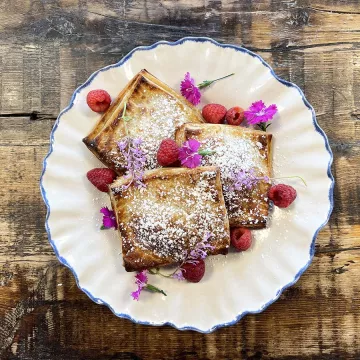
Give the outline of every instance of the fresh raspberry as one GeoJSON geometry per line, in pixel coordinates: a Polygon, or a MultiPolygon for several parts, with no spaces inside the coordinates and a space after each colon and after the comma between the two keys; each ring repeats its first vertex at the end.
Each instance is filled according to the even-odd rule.
{"type": "Polygon", "coordinates": [[[230,236],[231,240],[231,244],[234,246],[237,251],[245,251],[250,248],[250,247],[252,243],[251,233],[249,229],[240,227],[235,227],[237,228],[231,228],[230,236]]]}
{"type": "Polygon", "coordinates": [[[87,172],[87,177],[90,182],[99,190],[103,192],[108,192],[108,185],[112,183],[115,179],[117,175],[113,170],[106,168],[95,168],[87,172]]]}
{"type": "Polygon", "coordinates": [[[272,186],[269,191],[268,195],[269,199],[273,201],[274,205],[275,205],[281,208],[286,208],[291,205],[294,200],[295,200],[297,195],[296,190],[292,187],[288,185],[282,184],[277,184],[279,185],[272,186]]]}
{"type": "Polygon", "coordinates": [[[88,93],[87,98],[87,103],[90,108],[95,112],[103,112],[107,110],[110,106],[111,100],[109,93],[104,90],[93,90],[88,93]]]}
{"type": "Polygon", "coordinates": [[[157,159],[158,163],[162,166],[166,166],[177,165],[179,154],[179,148],[177,144],[174,140],[170,139],[164,139],[161,143],[158,150],[157,155],[157,159]]]}
{"type": "Polygon", "coordinates": [[[202,259],[198,259],[197,261],[196,259],[196,264],[190,263],[184,263],[181,268],[184,271],[182,271],[184,278],[190,282],[197,283],[202,279],[205,273],[205,263],[202,259]]]}
{"type": "Polygon", "coordinates": [[[219,124],[224,122],[225,116],[227,111],[225,107],[223,105],[217,104],[208,104],[203,107],[202,111],[202,115],[206,122],[215,124],[219,124]]]}
{"type": "Polygon", "coordinates": [[[239,125],[243,122],[244,118],[244,110],[240,107],[236,106],[229,109],[226,114],[226,120],[229,125],[239,125]]]}

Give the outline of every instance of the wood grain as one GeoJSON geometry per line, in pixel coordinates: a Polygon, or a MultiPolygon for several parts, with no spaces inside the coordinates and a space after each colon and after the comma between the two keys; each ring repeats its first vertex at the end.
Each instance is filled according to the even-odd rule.
{"type": "Polygon", "coordinates": [[[228,359],[360,359],[360,353],[360,264],[360,24],[360,8],[357,0],[297,0],[260,0],[256,1],[210,0],[113,0],[16,0],[0,3],[0,200],[0,359],[228,359]],[[159,40],[176,40],[184,36],[209,36],[219,41],[244,45],[260,54],[274,69],[278,75],[299,85],[316,111],[318,122],[327,134],[334,154],[333,173],[336,178],[334,210],[329,223],[318,236],[314,261],[296,285],[285,291],[278,301],[261,314],[247,316],[236,325],[208,335],[178,331],[168,327],[155,328],[132,324],[127,320],[116,318],[107,308],[94,304],[77,287],[70,271],[58,263],[48,242],[44,227],[45,209],[40,196],[38,182],[41,172],[43,158],[48,150],[50,130],[60,110],[66,107],[75,88],[85,81],[93,71],[119,60],[135,46],[148,45],[159,40]]]}

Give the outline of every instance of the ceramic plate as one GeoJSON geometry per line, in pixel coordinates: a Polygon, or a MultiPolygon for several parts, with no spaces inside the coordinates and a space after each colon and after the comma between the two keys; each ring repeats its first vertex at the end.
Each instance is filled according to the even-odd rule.
{"type": "Polygon", "coordinates": [[[312,261],[317,233],[328,220],[333,204],[332,194],[334,182],[330,170],[332,155],[326,136],[317,123],[313,109],[297,86],[278,78],[270,67],[257,55],[240,46],[220,44],[208,38],[185,38],[173,43],[162,41],[148,47],[136,48],[119,62],[99,70],[75,91],[67,108],[61,112],[52,131],[50,150],[44,161],[41,183],[41,192],[47,207],[46,227],[49,239],[59,260],[71,269],[80,288],[96,303],[107,305],[117,316],[127,318],[137,323],[152,325],[170,325],[182,330],[189,329],[204,332],[210,332],[220,327],[235,323],[246,314],[260,312],[276,300],[284,289],[295,283],[312,261]],[[307,188],[298,180],[287,180],[297,191],[298,197],[289,209],[273,209],[268,229],[253,231],[254,243],[249,251],[207,258],[207,271],[203,280],[197,284],[151,276],[151,283],[165,290],[168,296],[143,292],[140,301],[134,301],[129,294],[135,289],[134,273],[126,273],[122,265],[120,242],[116,232],[99,230],[101,223],[100,207],[110,204],[107,194],[100,193],[87,180],[85,175],[88,170],[103,165],[88,151],[81,139],[88,134],[100,116],[89,109],[86,103],[86,95],[91,89],[104,88],[114,98],[133,76],[144,68],[176,90],[187,71],[199,82],[234,72],[234,77],[219,82],[203,91],[202,104],[212,102],[221,103],[228,108],[237,105],[247,108],[252,102],[262,99],[266,104],[276,103],[279,111],[270,128],[274,136],[273,149],[274,177],[301,175],[307,182],[307,188]]]}

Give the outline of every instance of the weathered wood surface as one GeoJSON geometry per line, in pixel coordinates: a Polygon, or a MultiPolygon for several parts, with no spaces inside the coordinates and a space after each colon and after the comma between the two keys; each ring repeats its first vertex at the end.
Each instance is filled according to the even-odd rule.
{"type": "Polygon", "coordinates": [[[359,187],[360,157],[360,8],[358,0],[329,1],[285,0],[234,1],[226,0],[183,0],[179,1],[109,0],[15,0],[0,2],[0,181],[0,359],[240,359],[360,359],[360,191],[359,187]],[[328,135],[334,154],[333,172],[336,178],[334,211],[329,223],[319,234],[313,263],[296,285],[284,292],[280,299],[261,314],[248,316],[236,325],[208,335],[178,331],[168,327],[156,328],[141,326],[115,317],[107,308],[94,304],[78,289],[70,272],[58,263],[48,242],[44,227],[45,209],[40,196],[38,182],[41,171],[41,162],[48,149],[50,130],[59,111],[67,105],[73,91],[96,69],[117,61],[135,46],[150,44],[161,39],[174,40],[188,35],[212,37],[219,41],[241,44],[256,51],[268,61],[280,76],[299,85],[316,110],[318,121],[328,135]]]}

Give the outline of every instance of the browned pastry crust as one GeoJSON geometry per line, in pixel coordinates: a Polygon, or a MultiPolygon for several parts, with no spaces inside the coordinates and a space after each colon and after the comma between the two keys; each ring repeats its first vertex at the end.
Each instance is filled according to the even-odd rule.
{"type": "Polygon", "coordinates": [[[187,122],[201,123],[203,120],[198,110],[183,97],[145,70],[141,70],[120,93],[109,108],[103,115],[89,135],[82,140],[100,161],[120,174],[124,174],[126,161],[118,148],[117,143],[127,135],[122,115],[126,103],[126,116],[132,119],[126,123],[130,138],[143,138],[143,148],[147,158],[146,169],[152,169],[158,167],[156,159],[156,153],[160,143],[165,138],[174,138],[176,128],[187,122]]]}
{"type": "Polygon", "coordinates": [[[125,177],[118,178],[109,188],[112,207],[116,215],[118,229],[122,242],[122,252],[125,269],[129,271],[138,271],[154,267],[180,263],[184,257],[184,251],[191,249],[199,242],[203,240],[205,234],[209,232],[213,234],[208,241],[215,248],[208,254],[226,254],[229,246],[229,224],[223,196],[219,170],[214,167],[199,167],[194,169],[180,168],[164,168],[147,171],[143,178],[146,188],[141,190],[132,184],[128,187],[124,188],[131,180],[125,177]]]}
{"type": "Polygon", "coordinates": [[[176,131],[176,140],[180,145],[186,140],[191,138],[196,139],[202,143],[202,148],[214,150],[214,154],[203,157],[202,166],[218,166],[221,171],[221,178],[223,186],[223,191],[229,218],[230,226],[239,226],[253,228],[262,228],[266,226],[269,207],[269,202],[267,196],[270,185],[267,181],[260,181],[256,186],[249,190],[244,187],[240,190],[234,190],[233,185],[232,174],[242,170],[248,170],[253,167],[258,177],[271,177],[271,147],[272,135],[268,133],[238,126],[207,124],[185,124],[176,131]]]}

